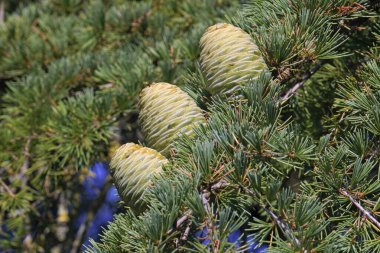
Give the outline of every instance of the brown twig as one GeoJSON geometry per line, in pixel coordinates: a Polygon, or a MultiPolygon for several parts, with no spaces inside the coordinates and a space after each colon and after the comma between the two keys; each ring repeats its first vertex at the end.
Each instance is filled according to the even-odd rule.
{"type": "Polygon", "coordinates": [[[1,25],[4,21],[4,11],[5,13],[4,6],[4,2],[2,1],[0,1],[0,23],[1,25]]]}
{"type": "Polygon", "coordinates": [[[183,216],[179,219],[177,220],[176,224],[176,228],[179,228],[182,224],[184,222],[191,216],[192,212],[190,211],[188,212],[183,216]]]}
{"type": "Polygon", "coordinates": [[[12,191],[2,179],[0,177],[0,182],[1,184],[8,193],[10,195],[13,197],[15,197],[15,195],[12,191]]]}
{"type": "Polygon", "coordinates": [[[17,176],[21,181],[23,186],[24,186],[27,184],[27,180],[26,173],[30,165],[30,149],[31,141],[33,137],[31,136],[29,136],[27,140],[23,150],[23,154],[25,158],[24,162],[17,176]]]}
{"type": "MultiPolygon", "coordinates": [[[[34,135],[32,135],[27,138],[23,151],[23,155],[25,159],[19,171],[14,177],[20,180],[21,180],[21,189],[25,187],[27,185],[28,179],[26,173],[30,165],[30,148],[31,142],[34,137],[34,135]]],[[[23,251],[25,252],[29,252],[32,246],[32,236],[29,232],[23,241],[23,251]]],[[[28,219],[28,215],[24,221],[24,226],[26,231],[30,231],[30,226],[31,228],[29,217],[28,219]]],[[[3,181],[2,182],[2,186],[6,186],[3,181]]],[[[14,197],[15,195],[12,191],[12,196],[14,197]]],[[[6,190],[10,193],[11,191],[6,190]]],[[[8,188],[9,189],[7,186],[6,189],[8,188]]]]}
{"type": "MultiPolygon", "coordinates": [[[[189,218],[192,214],[192,211],[190,210],[188,210],[182,217],[178,219],[176,223],[176,227],[174,228],[179,229],[182,224],[189,219],[189,218]]],[[[172,233],[174,230],[173,226],[170,230],[168,230],[166,234],[168,235],[172,233]]]]}
{"type": "Polygon", "coordinates": [[[31,27],[31,28],[35,34],[39,35],[42,40],[50,47],[50,49],[54,54],[54,55],[58,57],[59,55],[59,53],[56,47],[54,47],[54,46],[49,39],[49,38],[44,32],[39,29],[38,25],[38,21],[35,21],[31,27]]]}
{"type": "Polygon", "coordinates": [[[219,191],[217,190],[223,189],[228,186],[230,185],[225,179],[221,179],[219,182],[211,186],[211,191],[214,192],[219,191]]]}
{"type": "Polygon", "coordinates": [[[76,253],[78,250],[81,244],[81,238],[84,233],[86,230],[86,224],[84,223],[82,223],[79,228],[76,234],[75,240],[74,241],[72,245],[72,247],[70,253],[76,253]]]}
{"type": "MultiPolygon", "coordinates": [[[[289,236],[295,243],[298,247],[301,247],[301,243],[299,239],[293,235],[293,231],[289,225],[280,217],[278,216],[272,211],[264,205],[262,204],[261,206],[264,210],[281,229],[285,234],[289,235],[289,236]]],[[[245,188],[245,191],[251,195],[255,197],[256,197],[256,194],[252,191],[250,190],[245,188]]],[[[303,252],[307,252],[306,250],[303,252]]]]}
{"type": "Polygon", "coordinates": [[[82,244],[85,236],[89,227],[95,216],[96,212],[104,202],[105,199],[108,191],[111,186],[112,186],[112,182],[110,177],[109,175],[106,181],[106,182],[102,188],[100,193],[97,199],[93,201],[86,216],[86,220],[85,221],[81,226],[77,233],[76,234],[75,239],[73,243],[71,248],[70,253],[75,253],[79,252],[79,248],[82,244]],[[84,223],[84,228],[81,227],[84,223]]]}
{"type": "Polygon", "coordinates": [[[184,232],[182,238],[181,236],[181,241],[186,241],[189,235],[192,222],[190,221],[187,226],[184,232]]]}
{"type": "Polygon", "coordinates": [[[57,245],[57,250],[58,248],[62,251],[63,246],[67,237],[68,231],[69,233],[69,228],[68,224],[69,220],[68,211],[68,206],[67,208],[68,203],[66,197],[64,193],[62,193],[59,198],[58,207],[58,213],[56,221],[57,221],[56,231],[55,231],[57,239],[59,240],[61,246],[57,245]]]}
{"type": "Polygon", "coordinates": [[[373,223],[374,224],[380,229],[380,222],[368,211],[357,201],[345,190],[344,189],[340,189],[339,192],[343,195],[349,198],[349,199],[360,211],[364,213],[364,215],[370,219],[373,223]]]}
{"type": "Polygon", "coordinates": [[[202,191],[201,198],[203,206],[208,214],[209,212],[210,214],[211,210],[209,203],[209,198],[211,194],[210,193],[208,190],[205,189],[202,191]]]}
{"type": "Polygon", "coordinates": [[[296,83],[291,89],[287,91],[285,95],[281,98],[281,101],[282,103],[288,100],[292,95],[296,93],[297,90],[303,86],[306,82],[308,80],[324,65],[326,61],[322,60],[320,60],[316,65],[307,72],[305,73],[300,82],[296,83]]]}
{"type": "MultiPolygon", "coordinates": [[[[202,192],[201,196],[203,207],[205,208],[206,212],[210,213],[211,209],[209,203],[209,199],[211,195],[210,191],[209,191],[205,189],[202,192]]],[[[222,179],[220,181],[215,184],[211,186],[211,192],[215,192],[226,187],[230,185],[226,180],[222,179]]],[[[192,210],[188,210],[182,217],[177,220],[176,225],[176,229],[179,229],[184,222],[188,221],[192,214],[192,210]]],[[[180,238],[181,242],[186,241],[189,235],[192,223],[191,219],[187,224],[183,234],[180,238]]],[[[168,234],[172,233],[174,230],[174,228],[172,228],[166,233],[168,234]]]]}
{"type": "Polygon", "coordinates": [[[274,212],[268,209],[267,207],[263,206],[263,208],[268,215],[272,218],[285,234],[289,235],[291,239],[295,242],[298,247],[302,246],[300,240],[293,235],[293,232],[289,225],[284,221],[283,221],[281,217],[277,216],[274,212]]]}

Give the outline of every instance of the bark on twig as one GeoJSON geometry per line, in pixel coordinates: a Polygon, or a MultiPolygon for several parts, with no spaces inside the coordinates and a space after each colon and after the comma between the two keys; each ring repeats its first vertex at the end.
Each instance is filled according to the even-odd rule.
{"type": "Polygon", "coordinates": [[[288,100],[292,95],[296,93],[297,90],[303,86],[306,82],[308,80],[325,64],[325,61],[321,60],[322,61],[318,61],[318,63],[306,73],[305,73],[300,82],[296,83],[291,89],[287,91],[285,95],[281,98],[281,102],[284,102],[288,100]]]}
{"type": "Polygon", "coordinates": [[[57,238],[60,242],[64,242],[66,240],[69,229],[68,224],[69,220],[68,207],[68,203],[64,193],[63,192],[60,196],[58,206],[57,226],[56,230],[56,234],[57,238]]]}
{"type": "Polygon", "coordinates": [[[72,245],[72,247],[70,253],[76,253],[80,247],[82,242],[81,243],[82,236],[86,230],[86,224],[84,223],[82,223],[79,228],[76,234],[76,236],[74,241],[72,245]]]}
{"type": "MultiPolygon", "coordinates": [[[[187,240],[188,237],[191,229],[192,221],[188,219],[190,218],[192,214],[192,210],[188,210],[188,211],[184,213],[184,215],[177,220],[176,225],[176,229],[180,228],[182,224],[188,221],[185,229],[184,232],[181,237],[180,240],[182,243],[187,240]]],[[[211,192],[206,189],[204,189],[201,194],[201,198],[203,206],[207,213],[211,213],[211,208],[209,203],[209,199],[211,195],[211,192]]],[[[230,185],[226,180],[222,179],[220,181],[210,187],[212,192],[216,192],[230,185]]],[[[166,233],[168,234],[172,233],[174,230],[174,228],[172,228],[166,233]]]]}
{"type": "Polygon", "coordinates": [[[217,191],[221,189],[225,189],[224,188],[230,185],[225,179],[221,179],[219,182],[213,185],[212,184],[211,191],[213,192],[217,191]]]}
{"type": "Polygon", "coordinates": [[[210,213],[211,211],[211,209],[209,203],[210,192],[209,191],[205,189],[206,190],[203,190],[201,195],[202,203],[207,213],[210,213]]]}
{"type": "Polygon", "coordinates": [[[30,165],[30,148],[32,137],[33,136],[29,136],[27,140],[23,150],[23,154],[25,158],[24,162],[17,177],[21,180],[23,186],[25,186],[27,183],[27,178],[26,173],[30,165]]]}
{"type": "Polygon", "coordinates": [[[2,179],[0,177],[0,182],[3,187],[8,194],[13,197],[15,197],[15,195],[12,191],[2,179]]]}
{"type": "Polygon", "coordinates": [[[350,201],[370,220],[371,220],[376,227],[380,229],[380,222],[367,210],[357,201],[345,190],[344,189],[340,189],[340,193],[346,197],[349,198],[350,201]]]}
{"type": "Polygon", "coordinates": [[[282,230],[285,234],[289,235],[289,236],[296,244],[296,245],[300,247],[301,245],[301,244],[300,240],[293,235],[293,232],[289,225],[278,216],[272,211],[267,208],[268,207],[263,207],[263,208],[276,223],[282,230]]]}
{"type": "Polygon", "coordinates": [[[182,224],[184,222],[191,216],[192,212],[190,211],[188,212],[180,218],[177,220],[176,224],[176,228],[179,228],[182,224]]]}
{"type": "MultiPolygon", "coordinates": [[[[301,247],[301,242],[298,238],[293,235],[293,231],[289,225],[280,217],[276,215],[273,211],[268,208],[263,204],[261,206],[264,210],[279,227],[280,227],[283,232],[284,233],[289,236],[292,241],[299,247],[301,247]]],[[[256,195],[254,192],[248,189],[246,189],[244,190],[252,196],[255,197],[256,195]]],[[[308,251],[304,250],[303,252],[305,253],[308,251]]]]}
{"type": "Polygon", "coordinates": [[[182,237],[181,236],[181,241],[184,241],[182,242],[186,241],[189,235],[192,222],[190,221],[187,226],[182,237]]]}
{"type": "MultiPolygon", "coordinates": [[[[192,214],[192,211],[190,210],[186,212],[185,213],[182,217],[178,219],[176,223],[176,227],[174,228],[179,229],[184,222],[187,221],[192,214]]],[[[168,230],[166,234],[168,235],[172,233],[174,230],[173,226],[170,230],[168,230]]]]}
{"type": "Polygon", "coordinates": [[[92,205],[89,208],[89,210],[87,214],[85,222],[82,224],[78,231],[76,235],[70,251],[70,253],[75,253],[79,252],[81,244],[82,246],[84,239],[84,238],[88,230],[90,225],[94,218],[96,213],[99,209],[102,204],[103,204],[109,189],[112,185],[111,179],[112,178],[108,177],[105,184],[102,188],[100,193],[97,199],[93,201],[92,205]]]}
{"type": "Polygon", "coordinates": [[[4,2],[2,1],[0,1],[0,23],[1,25],[4,21],[5,11],[4,2]]]}

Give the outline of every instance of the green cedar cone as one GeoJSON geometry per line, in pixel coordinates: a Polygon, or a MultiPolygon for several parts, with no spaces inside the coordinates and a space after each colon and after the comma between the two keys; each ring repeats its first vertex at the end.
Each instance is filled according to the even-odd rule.
{"type": "Polygon", "coordinates": [[[163,164],[167,163],[167,159],[155,150],[132,143],[127,143],[118,148],[113,157],[110,164],[112,175],[119,194],[126,203],[133,210],[138,212],[142,210],[145,205],[143,201],[144,192],[151,184],[151,177],[160,172],[163,164]]]}
{"type": "Polygon", "coordinates": [[[166,156],[169,152],[170,146],[175,138],[181,134],[189,135],[197,124],[205,123],[205,119],[200,108],[196,104],[194,100],[185,92],[175,85],[161,82],[162,83],[155,83],[143,89],[140,95],[140,100],[139,104],[140,112],[139,120],[148,146],[157,150],[166,156]]]}
{"type": "Polygon", "coordinates": [[[265,63],[258,48],[249,35],[241,29],[232,25],[223,23],[220,23],[207,28],[200,41],[201,54],[200,55],[200,61],[201,69],[207,81],[207,85],[206,89],[212,94],[228,94],[239,88],[243,84],[249,80],[257,78],[263,70],[267,68],[265,63]]]}

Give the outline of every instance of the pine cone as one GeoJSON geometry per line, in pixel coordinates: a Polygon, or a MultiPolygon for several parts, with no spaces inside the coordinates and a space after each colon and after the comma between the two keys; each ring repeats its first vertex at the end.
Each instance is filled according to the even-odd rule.
{"type": "Polygon", "coordinates": [[[152,176],[160,172],[163,164],[167,163],[167,159],[155,150],[132,143],[127,143],[118,148],[110,163],[111,171],[117,189],[120,196],[133,210],[138,212],[142,210],[145,205],[143,198],[145,191],[151,184],[151,180],[152,176]]]}
{"type": "Polygon", "coordinates": [[[166,83],[154,83],[148,87],[144,88],[140,95],[140,103],[139,101],[140,113],[139,119],[148,146],[157,150],[166,156],[169,152],[170,146],[175,138],[179,135],[183,134],[190,135],[195,125],[204,123],[205,119],[200,108],[196,104],[194,100],[177,86],[166,83]]]}
{"type": "Polygon", "coordinates": [[[220,23],[207,28],[200,41],[200,46],[201,50],[200,59],[201,69],[207,81],[207,85],[206,89],[212,94],[228,94],[239,88],[243,84],[249,80],[257,78],[263,70],[267,68],[265,63],[258,48],[253,41],[249,34],[239,28],[229,24],[220,23]]]}

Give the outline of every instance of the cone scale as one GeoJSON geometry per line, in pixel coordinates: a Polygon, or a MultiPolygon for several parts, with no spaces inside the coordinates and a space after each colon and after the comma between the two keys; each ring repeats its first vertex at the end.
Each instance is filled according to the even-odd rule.
{"type": "Polygon", "coordinates": [[[229,24],[221,23],[208,27],[200,40],[200,49],[201,47],[200,60],[201,70],[207,81],[207,87],[205,87],[212,95],[221,94],[229,94],[238,89],[250,79],[258,78],[261,72],[267,67],[256,44],[253,41],[249,34],[239,28],[229,24]]]}
{"type": "Polygon", "coordinates": [[[147,188],[151,186],[151,178],[154,176],[159,174],[162,170],[162,165],[167,164],[167,159],[155,150],[132,143],[127,143],[118,148],[113,157],[110,164],[112,174],[117,191],[124,202],[133,210],[139,212],[144,208],[145,204],[143,201],[143,197],[147,188]]]}
{"type": "Polygon", "coordinates": [[[139,104],[140,112],[139,119],[145,138],[147,146],[155,149],[164,155],[168,155],[171,145],[176,138],[182,134],[189,135],[192,133],[194,126],[205,123],[205,119],[200,108],[196,104],[194,100],[185,92],[178,87],[174,85],[166,83],[155,83],[143,89],[140,95],[140,100],[139,104]]]}

